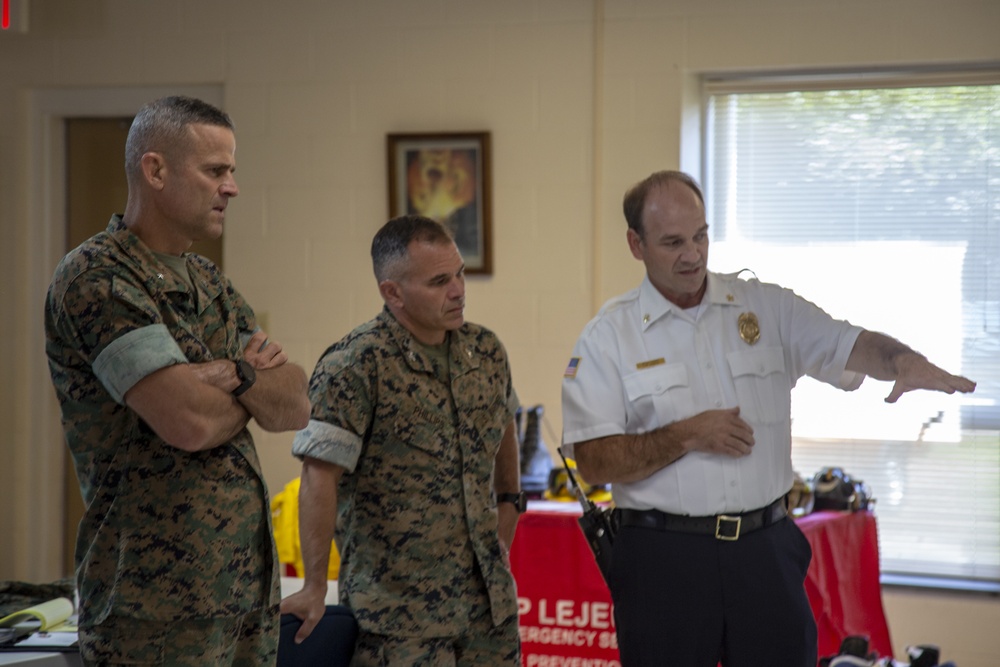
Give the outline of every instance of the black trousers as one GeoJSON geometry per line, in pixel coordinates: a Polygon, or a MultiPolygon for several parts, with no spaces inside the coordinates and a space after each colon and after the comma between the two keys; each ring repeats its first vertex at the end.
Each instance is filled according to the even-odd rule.
{"type": "Polygon", "coordinates": [[[729,542],[712,537],[626,526],[619,530],[613,550],[609,584],[615,607],[615,616],[622,667],[715,667],[721,661],[725,667],[814,667],[817,663],[817,629],[803,584],[812,553],[808,542],[792,519],[785,519],[729,542]]]}

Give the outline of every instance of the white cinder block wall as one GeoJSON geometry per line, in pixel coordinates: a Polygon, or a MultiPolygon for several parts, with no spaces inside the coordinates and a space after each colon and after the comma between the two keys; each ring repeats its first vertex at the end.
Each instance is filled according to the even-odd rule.
{"type": "MultiPolygon", "coordinates": [[[[260,0],[185,0],[174,2],[26,0],[12,7],[29,7],[28,31],[0,33],[0,315],[7,353],[0,356],[0,485],[7,503],[0,524],[0,579],[48,580],[59,577],[62,438],[42,349],[41,305],[49,278],[62,249],[61,192],[56,192],[60,118],[77,114],[116,115],[142,93],[202,85],[217,91],[237,124],[239,198],[231,206],[225,238],[225,268],[294,359],[309,370],[326,346],[380,308],[367,253],[371,236],[387,217],[385,135],[390,132],[489,130],[493,140],[494,274],[468,278],[468,317],[496,330],[509,348],[517,390],[526,405],[541,403],[558,434],[560,377],[577,334],[603,300],[635,285],[643,273],[625,247],[620,198],[626,186],[658,168],[698,169],[697,75],[707,71],[813,69],[861,66],[983,64],[1000,62],[1000,3],[995,0],[840,0],[834,3],[811,0],[298,0],[277,4],[260,0]]],[[[907,643],[938,642],[961,667],[994,666],[996,649],[987,629],[1000,625],[997,599],[890,592],[885,595],[898,657],[907,643]]],[[[277,492],[299,469],[288,453],[291,435],[257,434],[268,485],[277,492]]]]}

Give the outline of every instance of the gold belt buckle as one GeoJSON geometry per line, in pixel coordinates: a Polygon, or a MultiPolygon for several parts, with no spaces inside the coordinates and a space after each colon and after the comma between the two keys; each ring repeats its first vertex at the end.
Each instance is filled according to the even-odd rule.
{"type": "Polygon", "coordinates": [[[726,515],[718,515],[715,533],[715,539],[726,541],[735,541],[739,539],[741,527],[741,517],[739,516],[734,517],[726,515]],[[721,534],[721,529],[724,521],[729,522],[735,522],[736,525],[735,534],[731,536],[721,534]]]}

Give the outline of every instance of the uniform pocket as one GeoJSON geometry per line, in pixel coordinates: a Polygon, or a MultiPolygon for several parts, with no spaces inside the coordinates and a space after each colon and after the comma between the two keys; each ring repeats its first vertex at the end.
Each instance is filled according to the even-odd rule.
{"type": "Polygon", "coordinates": [[[429,410],[417,405],[412,405],[407,409],[401,410],[394,420],[392,432],[389,436],[399,453],[412,450],[438,458],[453,456],[454,427],[446,421],[441,413],[429,410]]]}
{"type": "Polygon", "coordinates": [[[636,414],[641,428],[647,431],[693,415],[693,403],[687,368],[682,363],[672,363],[641,370],[623,378],[623,383],[631,408],[636,414]]]}
{"type": "Polygon", "coordinates": [[[112,282],[112,295],[115,318],[141,325],[160,322],[160,311],[150,295],[144,289],[118,277],[113,277],[112,282]]]}
{"type": "Polygon", "coordinates": [[[790,393],[791,387],[786,373],[783,351],[777,346],[729,353],[727,357],[741,411],[741,416],[751,421],[767,424],[786,421],[790,414],[790,393]]]}
{"type": "Polygon", "coordinates": [[[498,451],[504,433],[511,420],[508,416],[505,400],[497,399],[493,403],[478,407],[473,407],[467,411],[470,424],[474,431],[471,435],[472,445],[476,449],[484,451],[486,456],[493,458],[498,451]]]}

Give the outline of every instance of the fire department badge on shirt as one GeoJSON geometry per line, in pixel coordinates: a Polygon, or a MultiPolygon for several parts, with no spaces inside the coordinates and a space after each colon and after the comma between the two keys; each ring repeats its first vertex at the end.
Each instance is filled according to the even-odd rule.
{"type": "Polygon", "coordinates": [[[748,345],[753,345],[759,340],[760,334],[759,322],[757,316],[751,312],[747,312],[740,315],[738,319],[738,328],[740,336],[748,345]]]}

